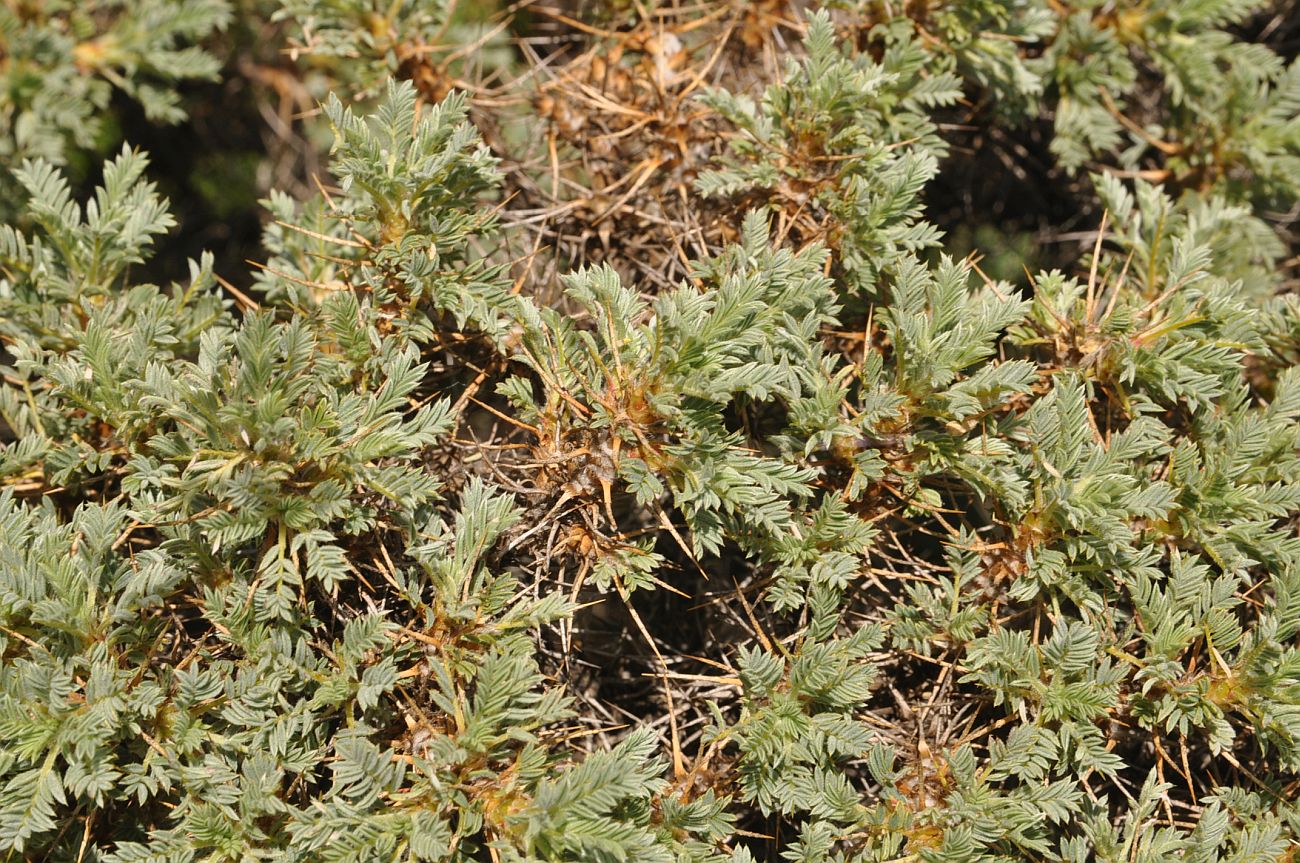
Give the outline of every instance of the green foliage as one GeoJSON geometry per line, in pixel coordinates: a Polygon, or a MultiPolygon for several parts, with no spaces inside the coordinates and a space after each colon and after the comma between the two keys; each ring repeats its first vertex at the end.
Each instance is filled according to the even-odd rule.
{"type": "Polygon", "coordinates": [[[1297,99],[1300,65],[1288,64],[1266,46],[1238,41],[1229,32],[1266,6],[1256,0],[1158,1],[1132,4],[979,1],[923,4],[918,12],[893,12],[890,4],[858,3],[881,17],[875,33],[886,41],[915,38],[931,56],[932,69],[958,73],[990,108],[1015,125],[1046,115],[1054,126],[1049,149],[1063,167],[1073,171],[1100,159],[1131,170],[1145,167],[1176,185],[1200,190],[1223,189],[1235,199],[1275,202],[1294,200],[1300,176],[1300,130],[1297,99]],[[1161,88],[1161,100],[1147,96],[1153,86],[1161,88]]]}
{"type": "Polygon", "coordinates": [[[164,291],[150,284],[127,285],[127,268],[143,260],[156,237],[174,224],[165,204],[142,178],[148,160],[126,149],[104,169],[104,183],[84,206],[73,201],[66,180],[46,162],[27,162],[16,174],[32,198],[28,214],[39,230],[30,236],[8,225],[0,230],[0,258],[5,276],[0,282],[0,332],[12,361],[10,385],[0,392],[0,415],[19,440],[0,455],[0,475],[21,475],[41,462],[56,482],[78,484],[89,477],[103,475],[125,451],[119,430],[133,434],[147,427],[153,417],[139,403],[141,392],[126,380],[140,380],[175,357],[195,352],[204,333],[214,337],[234,326],[214,291],[211,258],[191,264],[189,284],[164,291]]]}
{"type": "Polygon", "coordinates": [[[413,81],[422,91],[440,97],[450,89],[450,80],[473,64],[507,67],[512,63],[511,48],[488,21],[494,4],[463,4],[453,0],[425,0],[396,4],[359,0],[323,3],[312,0],[278,0],[272,19],[287,23],[290,55],[313,71],[324,73],[324,83],[332,89],[372,95],[382,90],[385,81],[395,76],[413,81]],[[455,49],[468,43],[479,46],[473,53],[455,49]]]}
{"type": "Polygon", "coordinates": [[[672,830],[720,829],[725,823],[709,798],[677,809],[658,837],[644,810],[662,786],[645,734],[559,773],[537,732],[566,715],[565,700],[544,685],[531,654],[528,630],[568,612],[557,594],[533,601],[513,578],[488,571],[479,555],[519,515],[508,500],[472,485],[462,497],[453,537],[435,521],[425,529],[432,539],[413,549],[414,568],[393,574],[402,587],[393,600],[429,628],[418,642],[376,610],[349,618],[335,641],[314,651],[308,622],[268,630],[244,606],[245,588],[201,586],[162,549],[126,561],[112,551],[128,519],[122,506],[83,506],[69,522],[0,497],[5,666],[0,681],[4,848],[21,853],[58,838],[58,808],[92,806],[106,819],[144,805],[160,814],[159,825],[141,834],[122,833],[112,860],[133,860],[145,855],[233,857],[276,850],[295,859],[356,860],[408,846],[417,859],[474,860],[480,840],[516,858],[594,860],[615,852],[633,859],[672,859],[643,853],[653,843],[681,843],[672,830]],[[141,676],[132,668],[167,649],[168,608],[197,588],[203,595],[190,601],[214,638],[185,664],[162,663],[141,676]],[[379,742],[395,715],[406,715],[411,727],[402,741],[379,742]],[[457,593],[475,599],[448,606],[457,593]],[[445,820],[458,811],[458,829],[445,820]]]}
{"type": "MultiPolygon", "coordinates": [[[[79,150],[97,149],[106,131],[105,122],[112,93],[118,91],[138,102],[149,120],[173,125],[186,116],[176,89],[182,82],[214,79],[221,63],[197,44],[215,30],[223,29],[230,20],[230,6],[223,0],[107,0],[81,4],[42,0],[31,3],[7,3],[0,10],[0,89],[5,95],[0,104],[0,159],[12,168],[27,159],[41,159],[60,165],[79,150]]],[[[9,176],[0,176],[0,195],[7,199],[14,191],[9,176]]],[[[11,201],[6,200],[5,218],[12,218],[11,201]]]]}
{"type": "Polygon", "coordinates": [[[298,1],[281,6],[299,56],[335,88],[316,120],[334,136],[328,171],[308,194],[269,193],[261,264],[236,285],[203,253],[181,280],[156,285],[154,251],[179,226],[143,154],[124,146],[87,194],[63,160],[90,141],[110,83],[168,122],[182,104],[168,86],[218,68],[193,42],[226,22],[224,7],[185,3],[5,7],[3,33],[17,215],[0,229],[0,858],[80,861],[482,861],[912,863],[1293,861],[1300,827],[1300,305],[1285,290],[1296,249],[1272,208],[1296,197],[1296,75],[1265,44],[1239,41],[1253,2],[830,4],[796,23],[771,4],[609,7],[590,21],[547,7],[517,47],[552,89],[602,44],[628,53],[574,88],[609,115],[569,121],[563,137],[593,159],[562,157],[558,114],[520,81],[444,95],[450,74],[509,66],[445,41],[488,11],[435,2],[381,6],[298,1]],[[1016,286],[948,253],[925,199],[946,190],[966,132],[1005,140],[1051,116],[1050,151],[1067,178],[1086,244],[1016,286]],[[600,191],[595,158],[642,134],[660,150],[600,191]],[[781,69],[737,71],[732,32],[781,57],[781,69]],[[670,279],[639,257],[659,233],[683,265],[670,279]],[[572,227],[597,263],[563,272],[572,227]],[[642,228],[620,237],[605,219],[627,202],[642,228]],[[703,116],[727,135],[705,147],[684,127],[703,116]],[[536,136],[544,156],[523,159],[504,142],[536,136]],[[76,78],[61,104],[32,87],[76,78]],[[533,46],[553,36],[566,47],[542,60],[533,46]]]}
{"type": "Polygon", "coordinates": [[[546,400],[537,400],[527,382],[516,377],[503,385],[524,422],[536,425],[539,450],[569,496],[606,495],[616,475],[625,481],[639,504],[654,506],[666,492],[684,516],[696,554],[717,552],[725,535],[750,537],[750,543],[790,530],[792,515],[786,498],[808,496],[809,472],[749,449],[740,435],[726,427],[723,411],[734,403],[754,408],[768,401],[797,398],[805,388],[804,370],[820,368],[815,334],[836,310],[829,280],[821,272],[825,254],[815,247],[797,255],[768,248],[765,221],[752,215],[744,226],[744,243],[701,265],[698,276],[705,290],[687,284],[660,296],[651,309],[608,268],[580,272],[568,278],[568,293],[595,319],[594,331],[576,329],[568,318],[548,309],[525,308],[522,356],[541,381],[546,400]]]}
{"type": "Polygon", "coordinates": [[[960,94],[957,79],[948,74],[924,75],[925,54],[914,42],[903,40],[889,46],[878,63],[868,55],[844,56],[828,14],[821,12],[809,18],[805,60],[788,59],[784,81],[768,86],[760,102],[725,91],[710,92],[706,102],[738,127],[739,136],[732,140],[726,167],[701,173],[696,185],[705,196],[762,192],[773,208],[815,225],[810,235],[827,239],[852,284],[865,291],[875,288],[878,272],[904,250],[915,251],[935,246],[939,238],[932,225],[921,220],[920,190],[935,174],[944,148],[927,111],[956,101],[960,94]]]}
{"type": "Polygon", "coordinates": [[[340,197],[322,195],[297,213],[292,201],[280,195],[267,202],[277,221],[266,229],[265,244],[273,254],[258,283],[270,298],[304,309],[317,305],[324,296],[337,292],[369,294],[377,313],[394,320],[391,325],[417,341],[430,339],[441,315],[453,316],[458,324],[498,335],[502,325],[499,316],[509,297],[498,265],[473,253],[473,240],[492,237],[493,216],[478,205],[480,196],[498,183],[495,161],[466,119],[465,97],[456,94],[435,107],[420,106],[413,86],[390,83],[374,113],[360,116],[333,96],[324,109],[335,133],[334,167],[342,188],[340,197]]]}

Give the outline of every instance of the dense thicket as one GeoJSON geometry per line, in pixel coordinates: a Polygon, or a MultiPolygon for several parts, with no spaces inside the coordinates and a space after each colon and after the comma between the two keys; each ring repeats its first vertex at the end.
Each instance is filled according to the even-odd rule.
{"type": "Polygon", "coordinates": [[[1300,193],[1300,17],[1294,5],[1241,0],[650,1],[470,3],[447,0],[13,0],[0,6],[0,761],[0,857],[52,861],[629,861],[1279,863],[1300,859],[1300,352],[1294,224],[1300,193]]]}

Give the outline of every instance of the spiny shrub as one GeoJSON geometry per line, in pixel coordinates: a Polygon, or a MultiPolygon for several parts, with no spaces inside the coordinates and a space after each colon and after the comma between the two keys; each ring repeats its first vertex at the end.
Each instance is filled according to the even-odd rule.
{"type": "MultiPolygon", "coordinates": [[[[221,62],[197,43],[228,24],[231,11],[225,0],[100,0],[79,4],[53,0],[7,3],[0,10],[0,89],[5,93],[0,109],[0,159],[11,169],[27,158],[40,158],[60,165],[81,151],[98,149],[102,136],[113,131],[110,102],[115,90],[137,101],[150,121],[175,124],[186,116],[177,87],[187,81],[215,78],[221,62]]],[[[16,191],[7,170],[0,173],[5,219],[15,217],[16,191]]]]}
{"type": "MultiPolygon", "coordinates": [[[[1295,861],[1300,833],[1300,313],[1289,271],[1296,247],[1276,204],[1297,197],[1295,75],[1264,42],[1243,40],[1254,4],[1172,1],[1134,6],[1009,3],[789,3],[502,7],[497,24],[443,2],[379,6],[294,1],[279,8],[291,54],[338,90],[306,124],[333,136],[328,173],[298,198],[268,189],[260,264],[224,274],[206,253],[172,281],[158,255],[178,227],[149,157],[127,145],[85,184],[61,165],[86,120],[109,110],[91,69],[57,117],[20,86],[0,96],[11,130],[42,129],[42,147],[11,146],[12,217],[0,230],[0,856],[62,861],[564,861],[890,863],[1295,861]],[[965,152],[955,113],[980,105],[966,120],[1013,134],[1051,115],[1051,144],[1086,240],[1059,266],[999,280],[953,249],[924,206],[965,152]],[[648,165],[583,197],[592,162],[613,147],[646,147],[648,165]],[[560,233],[585,220],[602,258],[566,259],[560,233]],[[621,104],[584,77],[608,47],[607,75],[638,96],[621,104]],[[706,146],[679,126],[685,99],[723,136],[706,146]],[[621,118],[611,133],[600,117],[559,120],[558,105],[598,107],[621,118]],[[647,247],[676,257],[672,279],[639,257],[647,247]],[[439,40],[476,30],[461,48],[439,40]]],[[[225,7],[189,3],[7,9],[4,39],[106,46],[132,36],[192,63],[134,60],[105,78],[170,122],[186,98],[151,88],[218,68],[187,41],[227,23],[225,7]]],[[[54,83],[71,73],[55,58],[25,63],[15,47],[0,70],[54,83]]]]}

